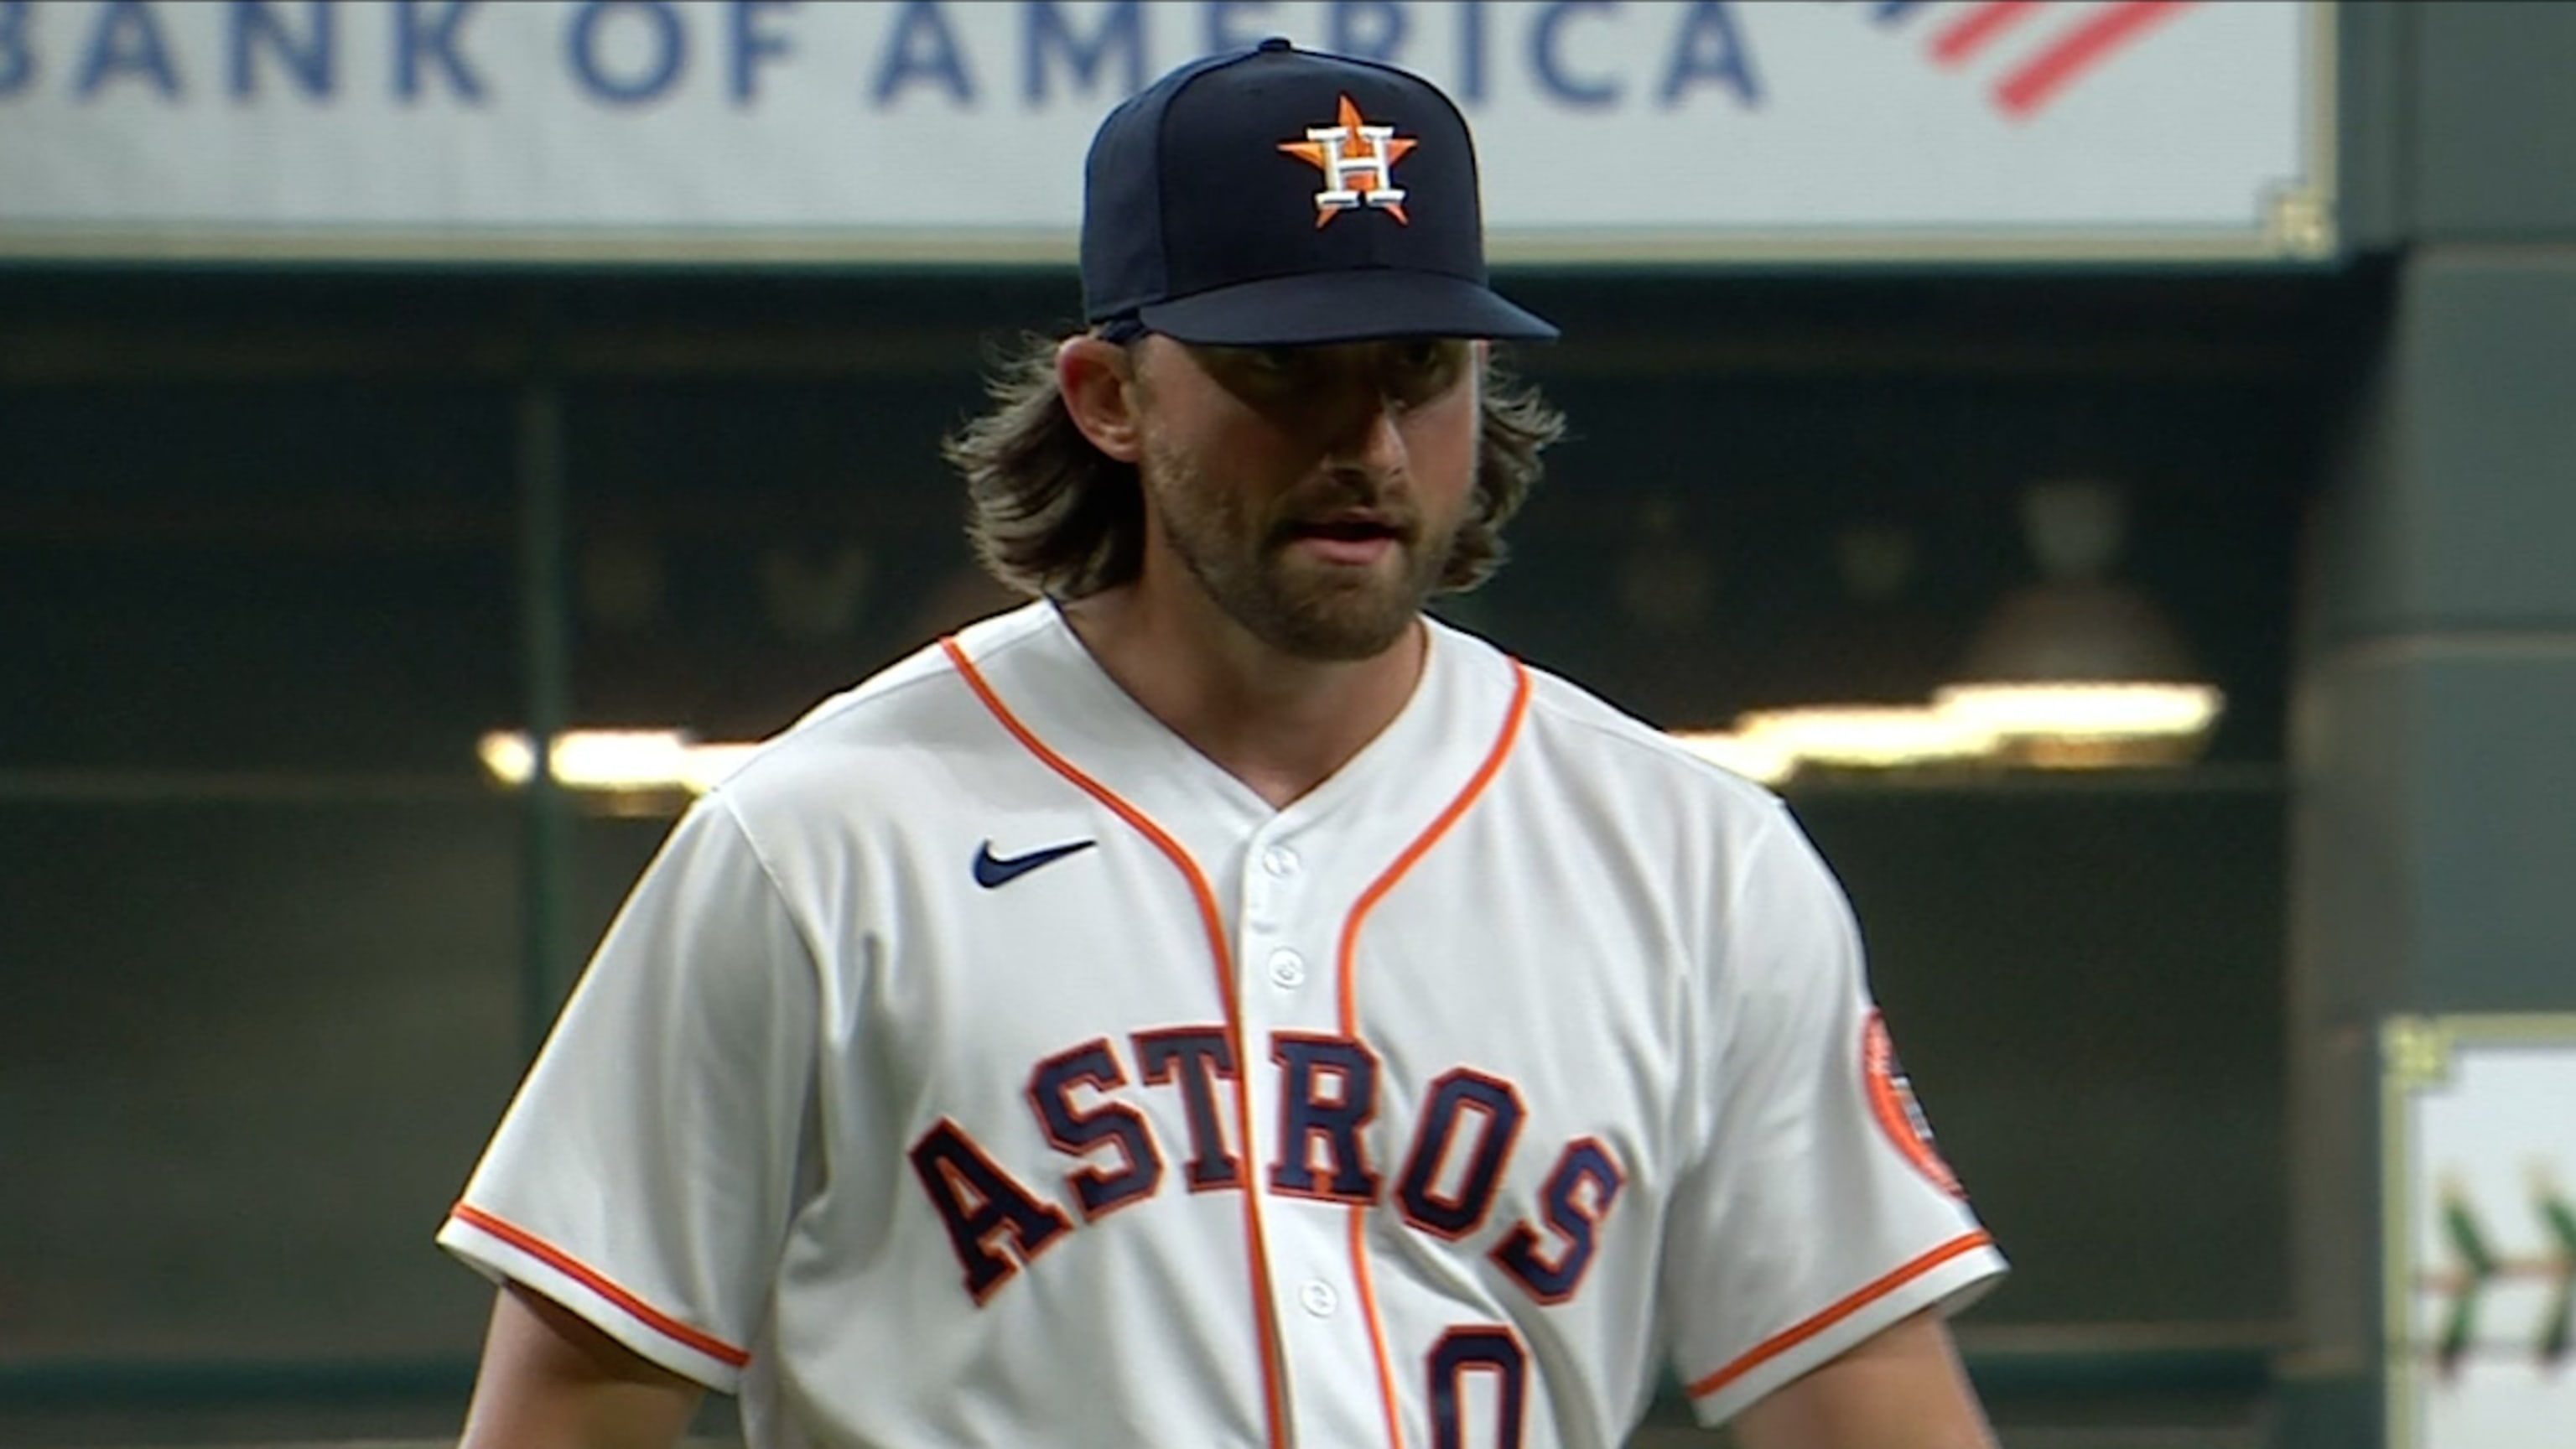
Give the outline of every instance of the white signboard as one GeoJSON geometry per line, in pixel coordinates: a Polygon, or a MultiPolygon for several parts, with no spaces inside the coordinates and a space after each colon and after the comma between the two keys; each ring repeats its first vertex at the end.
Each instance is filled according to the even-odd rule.
{"type": "Polygon", "coordinates": [[[1501,262],[1960,257],[2318,257],[2332,252],[2332,8],[2315,0],[1854,0],[1274,3],[933,0],[0,0],[0,256],[95,257],[1064,261],[1072,258],[1084,148],[1105,110],[1177,63],[1273,34],[1419,69],[1459,98],[1478,135],[1494,257],[1501,262]]]}
{"type": "Polygon", "coordinates": [[[2576,1016],[2410,1018],[2391,1024],[2385,1035],[2388,1268],[2384,1283],[2389,1316],[2390,1449],[2560,1449],[2576,1440],[2576,1016]]]}

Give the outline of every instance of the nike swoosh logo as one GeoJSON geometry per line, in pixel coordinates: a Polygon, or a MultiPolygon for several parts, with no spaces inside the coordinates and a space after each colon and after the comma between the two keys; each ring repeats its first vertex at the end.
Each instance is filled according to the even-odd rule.
{"type": "Polygon", "coordinates": [[[1087,839],[1007,858],[995,857],[989,839],[982,844],[973,864],[973,876],[978,885],[988,889],[1000,887],[1032,871],[1092,847],[1097,841],[1087,839]]]}

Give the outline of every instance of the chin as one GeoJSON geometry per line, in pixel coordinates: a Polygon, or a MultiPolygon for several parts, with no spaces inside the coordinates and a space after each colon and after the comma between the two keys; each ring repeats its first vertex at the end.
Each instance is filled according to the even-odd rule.
{"type": "Polygon", "coordinates": [[[1309,601],[1306,607],[1287,607],[1254,629],[1272,647],[1293,657],[1321,662],[1356,662],[1375,657],[1401,642],[1417,617],[1423,600],[1407,592],[1403,598],[1337,599],[1329,602],[1309,601]]]}
{"type": "Polygon", "coordinates": [[[1286,657],[1320,663],[1352,663],[1375,658],[1403,641],[1436,586],[1436,578],[1424,576],[1408,550],[1387,565],[1365,569],[1300,567],[1293,561],[1275,559],[1257,574],[1199,575],[1200,582],[1223,611],[1264,644],[1286,657]]]}
{"type": "Polygon", "coordinates": [[[1290,657],[1316,663],[1358,663],[1380,656],[1402,639],[1404,630],[1399,629],[1384,634],[1360,635],[1303,636],[1289,639],[1275,638],[1267,641],[1280,652],[1290,657]]]}

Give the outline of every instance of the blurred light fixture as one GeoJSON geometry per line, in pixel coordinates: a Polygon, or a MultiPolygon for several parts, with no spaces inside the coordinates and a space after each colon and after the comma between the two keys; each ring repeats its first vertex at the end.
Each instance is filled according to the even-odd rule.
{"type": "Polygon", "coordinates": [[[2000,736],[2052,736],[2073,739],[2193,736],[2211,729],[2223,706],[2221,691],[2207,684],[2109,682],[2091,683],[1953,685],[1942,688],[1935,697],[1936,710],[2000,736]]]}
{"type": "MultiPolygon", "coordinates": [[[[729,775],[756,746],[749,743],[700,743],[681,730],[573,730],[555,736],[551,751],[551,777],[566,789],[612,793],[704,792],[729,775]]],[[[482,763],[495,781],[511,788],[523,788],[534,775],[536,751],[529,734],[516,731],[495,731],[482,736],[477,749],[482,763]]]]}
{"type": "Polygon", "coordinates": [[[1928,706],[1806,706],[1750,712],[1739,717],[1736,731],[1754,747],[1775,750],[1799,762],[1845,768],[1885,769],[1975,760],[1992,752],[1997,742],[1992,730],[1928,706]]]}
{"type": "Polygon", "coordinates": [[[689,745],[688,758],[689,774],[684,784],[694,793],[705,793],[731,775],[760,747],[758,742],[696,742],[689,745]]]}
{"type": "Polygon", "coordinates": [[[2094,479],[2070,479],[2034,485],[2022,498],[2022,527],[2043,579],[2007,595],[1976,634],[1954,679],[1935,693],[1935,710],[1993,738],[2000,762],[2047,768],[2088,768],[2189,763],[2204,747],[2224,704],[2223,692],[2203,679],[2179,630],[2150,596],[2110,574],[2127,532],[2127,501],[2116,487],[2094,479]]]}
{"type": "Polygon", "coordinates": [[[1775,744],[1759,743],[1735,732],[1710,730],[1675,730],[1667,735],[1689,752],[1741,776],[1766,785],[1782,783],[1796,771],[1797,757],[1775,744]]]}

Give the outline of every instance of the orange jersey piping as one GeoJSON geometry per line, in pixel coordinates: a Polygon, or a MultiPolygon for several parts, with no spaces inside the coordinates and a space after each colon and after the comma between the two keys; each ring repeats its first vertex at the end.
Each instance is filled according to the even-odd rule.
{"type": "Polygon", "coordinates": [[[1977,1229],[1954,1238],[1887,1273],[1816,1314],[1765,1341],[1726,1366],[1688,1386],[1688,1396],[1697,1399],[1719,1391],[1766,1362],[1808,1340],[1911,1281],[1962,1255],[1992,1245],[1989,1233],[1977,1229]]]}
{"type": "Polygon", "coordinates": [[[1268,1280],[1266,1243],[1258,1209],[1248,1079],[1252,1058],[1246,1051],[1229,944],[1212,889],[1184,848],[1141,811],[1049,748],[1007,707],[953,637],[945,637],[940,646],[967,685],[998,723],[1040,762],[1104,806],[1155,846],[1181,873],[1194,898],[1212,954],[1224,1012],[1226,1032],[1238,1066],[1235,1116],[1243,1168],[1243,1217],[1249,1249],[1248,1264],[1261,1349],[1266,1433],[1272,1449],[1287,1449],[1279,1385],[1280,1351],[1268,1280]]]}
{"type": "Polygon", "coordinates": [[[521,1250],[569,1276],[649,1328],[693,1350],[738,1370],[749,1364],[751,1354],[662,1313],[591,1267],[533,1233],[467,1204],[459,1203],[452,1208],[451,1217],[521,1250]]]}
{"type": "MultiPolygon", "coordinates": [[[[1526,714],[1531,691],[1530,676],[1518,660],[1512,660],[1515,688],[1497,739],[1473,776],[1440,814],[1362,894],[1345,921],[1337,952],[1339,1019],[1342,1036],[1356,1042],[1359,1030],[1354,966],[1357,943],[1364,920],[1372,910],[1457,822],[1487,788],[1513,747],[1526,714]]],[[[1365,1242],[1365,1206],[1353,1206],[1349,1220],[1349,1242],[1354,1278],[1370,1333],[1390,1449],[1405,1449],[1397,1395],[1384,1325],[1379,1312],[1365,1242]]]]}

